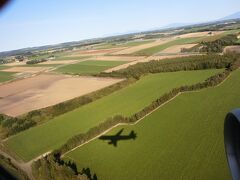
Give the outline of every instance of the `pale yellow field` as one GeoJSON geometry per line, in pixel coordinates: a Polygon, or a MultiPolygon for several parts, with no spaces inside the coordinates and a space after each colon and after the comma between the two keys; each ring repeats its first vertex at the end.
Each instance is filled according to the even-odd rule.
{"type": "Polygon", "coordinates": [[[180,57],[184,57],[192,55],[190,54],[186,54],[188,55],[182,54],[182,55],[180,54],[178,55],[174,55],[158,56],[152,56],[142,59],[130,62],[116,67],[106,70],[105,72],[110,72],[115,71],[129,67],[129,66],[134,65],[138,63],[144,62],[148,62],[154,60],[160,60],[173,58],[180,57]]]}
{"type": "Polygon", "coordinates": [[[67,56],[68,57],[72,57],[87,56],[99,56],[107,54],[110,54],[115,52],[120,51],[126,48],[109,48],[111,49],[95,50],[78,50],[71,52],[73,53],[67,56]]]}
{"type": "Polygon", "coordinates": [[[166,54],[170,53],[168,54],[180,53],[182,48],[188,48],[186,49],[191,48],[197,45],[198,44],[184,44],[182,45],[175,45],[165,49],[166,50],[161,51],[160,54],[162,53],[162,54],[166,53],[166,54]]]}
{"type": "Polygon", "coordinates": [[[123,81],[120,79],[105,78],[87,77],[74,77],[65,75],[47,74],[43,74],[41,75],[21,80],[6,84],[0,86],[0,112],[12,116],[17,116],[28,112],[34,110],[54,105],[67,100],[72,99],[76,97],[81,96],[100,89],[118,82],[123,81]]]}
{"type": "Polygon", "coordinates": [[[195,37],[212,36],[221,34],[225,32],[226,31],[209,31],[205,32],[202,32],[190,33],[177,36],[175,37],[180,38],[188,38],[195,37]],[[212,34],[211,35],[208,33],[212,32],[212,34]]]}
{"type": "Polygon", "coordinates": [[[91,56],[93,57],[86,59],[88,60],[92,60],[107,61],[133,61],[142,59],[146,58],[143,56],[91,56]]]}
{"type": "Polygon", "coordinates": [[[138,51],[149,48],[160,45],[164,44],[173,40],[173,38],[168,38],[164,39],[156,40],[157,41],[153,42],[141,45],[128,48],[121,51],[119,51],[111,54],[115,55],[130,54],[131,54],[138,51]]]}
{"type": "Polygon", "coordinates": [[[240,53],[240,46],[227,46],[226,48],[225,46],[224,53],[232,52],[239,53],[240,53]]]}
{"type": "Polygon", "coordinates": [[[6,69],[5,69],[1,71],[9,72],[13,72],[28,73],[36,73],[44,71],[50,69],[50,67],[13,67],[6,69]]]}

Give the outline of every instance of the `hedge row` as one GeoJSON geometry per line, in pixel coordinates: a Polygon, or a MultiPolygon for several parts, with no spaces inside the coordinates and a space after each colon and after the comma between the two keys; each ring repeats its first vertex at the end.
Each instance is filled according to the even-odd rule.
{"type": "Polygon", "coordinates": [[[65,113],[73,110],[79,107],[87,104],[103,97],[123,88],[136,81],[136,80],[131,78],[110,86],[89,94],[70,100],[57,104],[52,106],[37,110],[32,111],[24,115],[15,118],[3,115],[0,114],[0,125],[2,125],[6,137],[16,134],[19,132],[23,131],[55,117],[65,113]]]}
{"type": "Polygon", "coordinates": [[[223,52],[223,50],[225,46],[236,45],[237,41],[238,40],[237,35],[230,34],[230,35],[225,36],[221,38],[211,42],[201,42],[202,48],[201,47],[200,52],[214,53],[218,53],[223,52]]]}
{"type": "Polygon", "coordinates": [[[226,70],[223,72],[218,74],[211,77],[204,82],[193,85],[187,86],[181,86],[180,88],[176,88],[151,103],[151,104],[140,111],[136,113],[130,117],[124,117],[120,115],[118,115],[112,118],[107,119],[106,121],[93,128],[92,128],[84,134],[84,133],[75,136],[70,139],[60,148],[56,151],[54,153],[64,154],[74,148],[83,144],[93,138],[104,132],[112,127],[116,126],[120,123],[133,123],[144,117],[148,114],[177,95],[177,94],[188,91],[200,90],[201,89],[218,85],[220,83],[230,74],[230,70],[226,70]]]}
{"type": "Polygon", "coordinates": [[[220,68],[228,68],[232,65],[230,64],[233,63],[240,58],[237,54],[231,53],[232,54],[220,55],[213,54],[209,55],[205,55],[193,56],[177,58],[165,60],[153,61],[143,63],[139,63],[128,67],[128,68],[116,71],[109,73],[100,73],[99,77],[100,76],[104,77],[105,76],[110,77],[108,76],[115,77],[128,77],[126,78],[132,77],[138,79],[143,75],[150,73],[172,72],[177,71],[198,70],[220,68]]]}

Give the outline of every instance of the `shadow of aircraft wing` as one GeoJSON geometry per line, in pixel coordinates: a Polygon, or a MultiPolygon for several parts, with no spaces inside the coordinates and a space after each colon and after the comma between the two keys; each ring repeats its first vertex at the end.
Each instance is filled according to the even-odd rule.
{"type": "Polygon", "coordinates": [[[124,129],[123,128],[114,136],[120,136],[124,129]]]}
{"type": "Polygon", "coordinates": [[[107,144],[114,145],[112,146],[117,147],[117,140],[112,140],[107,144]]]}

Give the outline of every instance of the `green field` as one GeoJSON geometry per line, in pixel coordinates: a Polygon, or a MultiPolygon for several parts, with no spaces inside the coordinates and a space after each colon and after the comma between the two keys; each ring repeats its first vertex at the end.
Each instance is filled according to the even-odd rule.
{"type": "Polygon", "coordinates": [[[164,50],[165,49],[175,45],[186,44],[197,43],[204,39],[206,37],[195,37],[191,38],[180,38],[169,42],[164,44],[160,45],[145,49],[138,51],[132,54],[137,55],[142,55],[149,56],[155,54],[164,50]]]}
{"type": "Polygon", "coordinates": [[[133,130],[137,135],[136,140],[119,141],[117,148],[111,145],[98,139],[91,142],[67,154],[64,158],[77,162],[78,169],[89,167],[93,173],[96,173],[98,179],[110,180],[111,179],[117,180],[126,179],[136,180],[147,179],[200,179],[207,180],[213,179],[224,180],[231,179],[227,165],[226,156],[224,150],[223,125],[226,114],[231,110],[240,106],[240,70],[234,72],[224,83],[217,87],[205,89],[198,92],[185,93],[179,96],[150,115],[134,126],[123,126],[115,129],[107,134],[114,135],[122,128],[124,128],[123,134],[127,134],[133,130]]]}
{"type": "Polygon", "coordinates": [[[229,30],[225,32],[224,31],[224,35],[235,34],[240,32],[240,29],[236,29],[232,30],[229,30]]]}
{"type": "Polygon", "coordinates": [[[119,114],[127,116],[131,115],[140,110],[165,93],[176,87],[198,83],[223,70],[203,70],[201,71],[178,72],[170,73],[165,73],[149,75],[142,78],[142,79],[135,83],[108,96],[102,98],[96,101],[57,117],[46,123],[30,129],[16,135],[8,139],[5,144],[20,157],[26,161],[38,156],[50,150],[53,150],[59,147],[63,144],[70,138],[75,135],[86,131],[90,128],[106,120],[106,118],[119,114]]]}
{"type": "Polygon", "coordinates": [[[0,71],[0,82],[4,82],[7,81],[14,79],[14,76],[12,76],[16,73],[8,72],[4,72],[0,71]]]}
{"type": "Polygon", "coordinates": [[[72,64],[61,67],[56,70],[58,72],[70,74],[84,74],[82,75],[96,74],[103,71],[111,68],[128,62],[124,61],[126,62],[116,61],[84,61],[76,64],[72,64]]]}

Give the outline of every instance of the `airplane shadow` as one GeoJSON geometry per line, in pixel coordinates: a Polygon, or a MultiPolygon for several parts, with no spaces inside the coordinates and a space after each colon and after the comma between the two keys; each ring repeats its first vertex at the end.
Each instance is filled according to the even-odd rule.
{"type": "Polygon", "coordinates": [[[137,134],[132,130],[128,135],[121,135],[121,133],[122,133],[124,129],[121,129],[117,134],[113,135],[104,135],[100,137],[99,138],[99,139],[104,141],[108,141],[109,146],[110,145],[114,145],[112,146],[117,147],[117,143],[120,141],[128,140],[132,140],[130,139],[135,140],[137,138],[137,134]]]}

